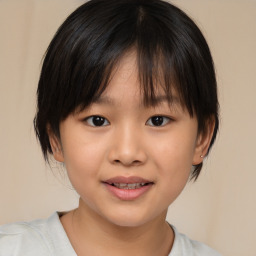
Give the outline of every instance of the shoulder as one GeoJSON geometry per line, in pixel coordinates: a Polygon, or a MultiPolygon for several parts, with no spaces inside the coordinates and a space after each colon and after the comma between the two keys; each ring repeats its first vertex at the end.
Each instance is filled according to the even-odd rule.
{"type": "Polygon", "coordinates": [[[169,256],[207,256],[221,256],[219,253],[208,246],[200,242],[193,240],[192,240],[185,235],[178,232],[176,228],[172,226],[173,229],[175,234],[175,238],[172,250],[169,256]]]}
{"type": "Polygon", "coordinates": [[[65,232],[62,227],[57,213],[54,213],[50,218],[42,220],[37,220],[30,222],[22,222],[4,225],[0,227],[0,256],[24,256],[22,255],[30,256],[34,255],[41,256],[55,255],[56,243],[55,239],[57,239],[64,235],[64,239],[59,239],[63,244],[59,245],[65,247],[64,243],[66,242],[65,232]]]}
{"type": "Polygon", "coordinates": [[[22,255],[23,252],[25,256],[26,255],[47,255],[48,248],[43,235],[41,231],[37,226],[32,223],[20,222],[21,223],[16,223],[5,225],[0,228],[0,256],[6,255],[11,256],[22,255]]]}

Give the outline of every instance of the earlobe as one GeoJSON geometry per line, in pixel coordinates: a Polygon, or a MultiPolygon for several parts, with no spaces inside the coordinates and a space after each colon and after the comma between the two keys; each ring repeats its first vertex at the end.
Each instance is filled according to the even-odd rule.
{"type": "Polygon", "coordinates": [[[213,119],[209,121],[207,127],[204,132],[201,132],[198,136],[196,144],[196,146],[193,159],[193,165],[197,165],[201,163],[206,155],[207,155],[208,151],[212,138],[215,126],[215,122],[213,119]]]}
{"type": "Polygon", "coordinates": [[[47,128],[49,140],[51,147],[53,155],[56,161],[60,162],[64,162],[64,160],[61,144],[59,140],[56,135],[55,135],[50,127],[47,128]]]}

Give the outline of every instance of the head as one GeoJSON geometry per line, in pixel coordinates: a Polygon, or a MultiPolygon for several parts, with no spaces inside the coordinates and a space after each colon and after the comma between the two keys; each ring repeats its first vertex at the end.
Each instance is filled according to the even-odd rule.
{"type": "MultiPolygon", "coordinates": [[[[218,104],[216,82],[214,67],[209,48],[205,39],[199,29],[191,19],[182,11],[169,3],[158,0],[125,0],[121,1],[109,0],[93,0],[84,4],[69,16],[59,29],[50,44],[46,53],[38,86],[38,106],[34,123],[37,136],[40,142],[43,153],[46,161],[53,152],[48,133],[54,134],[61,142],[60,133],[60,125],[66,118],[74,113],[80,112],[89,107],[106,91],[116,70],[124,57],[131,53],[135,55],[141,94],[145,106],[156,106],[158,91],[163,92],[171,105],[178,98],[184,110],[188,112],[189,116],[197,119],[197,134],[203,136],[211,129],[213,129],[211,140],[204,157],[208,154],[210,149],[214,142],[218,129],[218,104]]],[[[197,179],[202,168],[203,162],[199,162],[192,167],[191,179],[197,179]]]]}

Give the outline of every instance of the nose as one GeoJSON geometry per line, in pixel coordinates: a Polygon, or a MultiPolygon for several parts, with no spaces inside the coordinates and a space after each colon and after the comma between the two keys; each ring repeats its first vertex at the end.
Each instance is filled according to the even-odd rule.
{"type": "Polygon", "coordinates": [[[118,129],[113,133],[109,155],[109,161],[113,164],[120,164],[126,166],[142,165],[146,162],[147,158],[146,150],[143,141],[143,136],[142,132],[135,128],[127,125],[122,126],[124,127],[118,129]]]}

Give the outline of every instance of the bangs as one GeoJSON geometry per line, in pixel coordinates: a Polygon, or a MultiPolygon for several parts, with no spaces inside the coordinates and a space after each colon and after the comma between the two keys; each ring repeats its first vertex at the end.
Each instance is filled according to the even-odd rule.
{"type": "MultiPolygon", "coordinates": [[[[166,12],[170,24],[166,24],[165,9],[158,6],[158,10],[148,10],[146,4],[142,5],[137,4],[136,9],[131,0],[129,5],[121,4],[113,10],[108,10],[116,13],[112,17],[104,16],[101,20],[97,20],[98,23],[94,22],[95,30],[89,32],[94,33],[98,31],[98,36],[88,34],[88,21],[86,23],[81,21],[80,26],[63,44],[72,45],[72,51],[62,63],[63,66],[68,65],[68,67],[61,68],[67,72],[60,72],[65,75],[58,82],[66,83],[63,87],[66,96],[64,101],[59,103],[62,107],[61,120],[63,120],[72,112],[76,110],[79,111],[87,107],[100,97],[107,87],[114,70],[118,66],[121,59],[130,52],[135,51],[137,59],[137,68],[144,102],[146,106],[157,104],[156,95],[156,91],[160,87],[164,92],[169,102],[172,102],[174,92],[179,99],[183,107],[187,110],[192,117],[197,104],[195,95],[191,95],[191,91],[196,90],[193,88],[196,79],[193,72],[193,65],[187,60],[192,60],[191,54],[195,54],[195,48],[191,53],[188,45],[184,41],[186,31],[184,32],[180,25],[175,23],[175,19],[166,12]],[[160,16],[164,20],[159,20],[160,16]],[[180,29],[178,34],[176,29],[180,29]],[[183,32],[184,37],[180,36],[183,32]],[[68,70],[72,67],[72,71],[68,70]]],[[[84,13],[87,21],[90,17],[84,13]]],[[[61,95],[59,98],[64,99],[61,95]]]]}
{"type": "MultiPolygon", "coordinates": [[[[181,88],[176,81],[176,75],[174,69],[168,59],[163,57],[163,53],[158,50],[149,54],[144,50],[143,45],[140,48],[137,44],[131,48],[114,60],[112,58],[112,63],[106,66],[102,73],[101,80],[98,76],[99,79],[97,84],[98,90],[92,91],[88,93],[88,86],[81,87],[82,90],[79,98],[79,94],[76,103],[74,103],[76,113],[82,111],[100,98],[102,94],[107,88],[113,77],[120,66],[123,58],[125,58],[131,54],[136,58],[138,77],[140,84],[140,94],[142,95],[143,101],[145,107],[156,106],[159,102],[159,94],[165,97],[170,105],[178,102],[182,107],[187,109],[184,99],[183,92],[179,91],[181,88]]],[[[193,115],[193,109],[188,110],[191,116],[193,115]]],[[[92,89],[96,89],[95,85],[92,89]]]]}
{"type": "MultiPolygon", "coordinates": [[[[198,132],[204,131],[209,121],[213,119],[216,122],[210,148],[214,141],[218,130],[218,107],[217,86],[213,61],[206,40],[197,26],[184,12],[167,2],[159,0],[91,0],[82,5],[67,18],[57,31],[47,50],[43,64],[37,91],[37,111],[34,121],[35,130],[40,142],[45,159],[49,159],[47,153],[52,153],[48,135],[47,126],[59,137],[59,123],[66,119],[71,113],[82,110],[97,100],[106,89],[115,70],[121,62],[121,58],[132,51],[136,51],[137,68],[144,104],[154,106],[157,102],[159,89],[165,93],[167,100],[171,104],[178,98],[182,107],[187,110],[191,117],[195,115],[198,121],[198,132]]],[[[192,177],[197,177],[203,164],[199,164],[193,172],[192,177]]]]}

